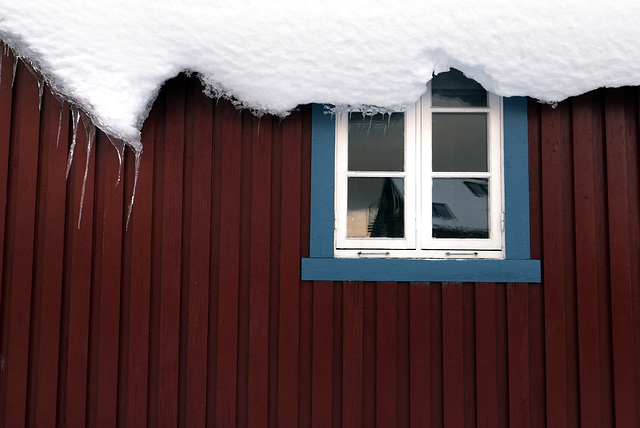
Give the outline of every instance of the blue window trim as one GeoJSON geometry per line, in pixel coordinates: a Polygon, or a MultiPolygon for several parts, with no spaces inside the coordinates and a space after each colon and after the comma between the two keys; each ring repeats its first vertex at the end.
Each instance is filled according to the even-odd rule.
{"type": "Polygon", "coordinates": [[[301,274],[302,280],[356,281],[516,282],[537,283],[541,281],[540,260],[530,260],[527,102],[523,97],[503,98],[505,206],[505,260],[426,260],[404,259],[360,259],[334,258],[334,194],[335,158],[335,127],[334,116],[326,113],[323,105],[316,104],[312,105],[312,146],[310,242],[310,257],[302,259],[301,274]]]}

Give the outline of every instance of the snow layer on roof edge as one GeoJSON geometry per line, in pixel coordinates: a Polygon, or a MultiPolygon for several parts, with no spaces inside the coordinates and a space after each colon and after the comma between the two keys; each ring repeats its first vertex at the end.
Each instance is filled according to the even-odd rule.
{"type": "Polygon", "coordinates": [[[298,105],[313,102],[343,106],[373,106],[384,111],[408,105],[420,96],[432,74],[455,67],[483,85],[487,89],[502,96],[525,95],[550,103],[603,86],[640,85],[640,5],[628,0],[606,5],[602,2],[568,0],[559,4],[549,0],[532,2],[451,0],[365,1],[301,1],[286,0],[233,2],[220,0],[191,0],[183,2],[164,0],[105,0],[87,5],[85,1],[0,0],[0,36],[15,52],[37,66],[55,92],[82,108],[101,129],[133,145],[139,143],[141,127],[163,83],[186,69],[197,72],[210,95],[231,98],[237,106],[261,113],[285,115],[298,105]]]}

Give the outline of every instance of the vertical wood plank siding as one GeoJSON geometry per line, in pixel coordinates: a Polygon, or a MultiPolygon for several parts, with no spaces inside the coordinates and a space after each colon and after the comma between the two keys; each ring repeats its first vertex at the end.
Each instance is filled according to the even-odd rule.
{"type": "Polygon", "coordinates": [[[127,149],[121,172],[117,154],[101,131],[92,151],[87,151],[87,126],[80,120],[75,158],[66,181],[67,155],[73,134],[71,109],[46,90],[40,105],[37,80],[20,61],[12,83],[13,55],[3,53],[0,92],[0,322],[0,426],[114,426],[383,427],[608,426],[637,427],[640,422],[640,350],[639,89],[633,88],[599,90],[561,103],[556,108],[529,102],[532,256],[543,261],[543,284],[347,282],[300,282],[300,259],[309,252],[310,108],[304,107],[283,119],[236,110],[230,102],[207,99],[196,79],[181,76],[166,84],[143,128],[144,149],[132,217],[126,226],[135,177],[135,158],[127,149]]]}

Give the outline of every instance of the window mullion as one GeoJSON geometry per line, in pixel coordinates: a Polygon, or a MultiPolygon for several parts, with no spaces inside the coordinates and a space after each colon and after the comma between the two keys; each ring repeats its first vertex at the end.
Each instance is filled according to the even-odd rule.
{"type": "Polygon", "coordinates": [[[400,178],[404,178],[408,175],[406,172],[374,171],[346,171],[345,174],[347,178],[352,177],[385,177],[400,178]]]}
{"type": "Polygon", "coordinates": [[[432,209],[432,191],[433,181],[432,158],[432,134],[431,83],[429,83],[427,92],[422,97],[420,101],[421,109],[421,157],[422,162],[421,166],[422,176],[421,180],[422,190],[422,200],[421,205],[422,209],[421,236],[422,238],[421,249],[428,249],[432,247],[432,235],[431,231],[433,226],[432,209]]]}
{"type": "Polygon", "coordinates": [[[431,172],[432,177],[437,178],[489,178],[494,175],[490,172],[431,172]]]}
{"type": "Polygon", "coordinates": [[[419,188],[416,178],[416,173],[417,169],[415,163],[417,141],[416,141],[418,133],[416,129],[417,124],[416,117],[416,105],[407,108],[405,115],[405,171],[406,175],[405,184],[405,236],[407,240],[407,249],[416,249],[416,227],[419,222],[417,218],[419,210],[416,209],[417,199],[419,188]]]}

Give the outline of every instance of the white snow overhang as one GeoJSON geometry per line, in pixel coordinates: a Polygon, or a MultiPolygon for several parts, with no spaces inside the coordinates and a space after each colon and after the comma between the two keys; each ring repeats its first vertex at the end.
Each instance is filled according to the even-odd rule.
{"type": "Polygon", "coordinates": [[[298,105],[313,102],[347,106],[370,105],[393,110],[414,102],[422,93],[432,74],[455,67],[482,84],[487,89],[502,96],[525,95],[550,103],[603,86],[640,85],[640,3],[624,1],[609,4],[593,1],[479,1],[431,0],[396,1],[330,0],[216,1],[118,0],[53,2],[42,0],[0,0],[0,36],[18,55],[29,60],[56,92],[83,108],[101,129],[129,143],[139,142],[141,126],[163,82],[183,71],[196,71],[211,93],[233,98],[243,106],[259,111],[284,115],[298,105]]]}

